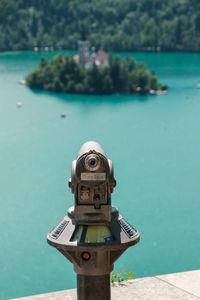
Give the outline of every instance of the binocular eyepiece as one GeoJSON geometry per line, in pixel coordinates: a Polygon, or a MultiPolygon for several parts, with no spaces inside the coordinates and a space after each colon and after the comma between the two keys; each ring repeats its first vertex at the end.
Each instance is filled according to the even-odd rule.
{"type": "Polygon", "coordinates": [[[72,162],[71,178],[69,180],[69,186],[74,194],[75,198],[75,207],[80,206],[78,210],[87,206],[93,207],[96,210],[101,209],[102,206],[111,205],[111,194],[113,190],[116,185],[116,181],[113,174],[113,165],[111,160],[107,158],[106,154],[98,143],[91,141],[83,144],[79,152],[77,159],[72,162]]]}
{"type": "Polygon", "coordinates": [[[85,158],[85,166],[88,171],[97,171],[99,168],[101,164],[100,157],[96,154],[90,153],[92,154],[88,154],[85,158]]]}

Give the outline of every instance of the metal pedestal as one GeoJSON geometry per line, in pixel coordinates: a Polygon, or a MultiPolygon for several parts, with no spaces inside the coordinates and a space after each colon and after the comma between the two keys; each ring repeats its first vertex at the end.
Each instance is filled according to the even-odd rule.
{"type": "Polygon", "coordinates": [[[77,300],[109,300],[111,299],[110,280],[110,274],[103,275],[99,276],[91,276],[81,275],[77,274],[77,300]]]}

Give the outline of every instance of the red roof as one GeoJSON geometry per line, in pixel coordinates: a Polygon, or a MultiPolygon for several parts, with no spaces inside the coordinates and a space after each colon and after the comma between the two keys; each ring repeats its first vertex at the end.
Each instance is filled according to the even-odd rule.
{"type": "Polygon", "coordinates": [[[108,59],[108,57],[106,53],[101,49],[98,51],[98,57],[101,62],[107,61],[108,59]]]}

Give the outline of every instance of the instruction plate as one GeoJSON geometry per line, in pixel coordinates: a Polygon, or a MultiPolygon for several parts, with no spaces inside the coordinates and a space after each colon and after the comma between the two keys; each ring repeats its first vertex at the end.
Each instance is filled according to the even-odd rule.
{"type": "Polygon", "coordinates": [[[81,180],[86,181],[105,181],[106,179],[106,173],[95,173],[87,172],[89,173],[84,172],[86,173],[81,173],[81,180]]]}

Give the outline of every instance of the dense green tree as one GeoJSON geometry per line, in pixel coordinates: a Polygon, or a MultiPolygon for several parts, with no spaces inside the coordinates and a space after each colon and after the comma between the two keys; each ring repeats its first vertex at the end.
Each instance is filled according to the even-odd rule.
{"type": "Polygon", "coordinates": [[[76,49],[78,39],[88,39],[92,45],[99,47],[103,46],[106,50],[131,51],[135,50],[150,51],[160,50],[163,51],[200,51],[200,4],[199,0],[123,0],[58,0],[60,1],[52,0],[0,0],[0,51],[11,50],[31,50],[35,47],[43,48],[48,47],[56,49],[76,49]]]}

